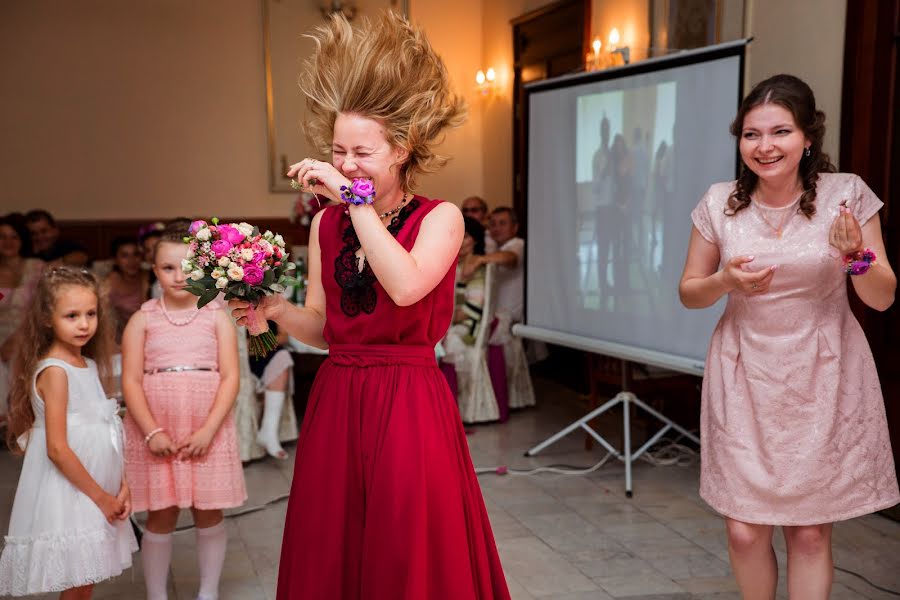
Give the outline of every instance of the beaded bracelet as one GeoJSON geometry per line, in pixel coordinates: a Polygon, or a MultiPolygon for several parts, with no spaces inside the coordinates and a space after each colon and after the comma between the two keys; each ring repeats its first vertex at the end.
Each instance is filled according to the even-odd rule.
{"type": "Polygon", "coordinates": [[[867,248],[851,254],[847,254],[844,259],[845,272],[849,275],[864,275],[876,261],[876,255],[871,249],[867,248]]]}
{"type": "Polygon", "coordinates": [[[159,427],[148,433],[145,437],[145,444],[149,444],[152,438],[157,434],[164,431],[164,428],[160,427],[159,427]]]}
{"type": "Polygon", "coordinates": [[[374,204],[375,200],[375,191],[373,183],[370,179],[360,178],[354,178],[350,186],[341,186],[340,191],[345,202],[355,205],[374,204]]]}

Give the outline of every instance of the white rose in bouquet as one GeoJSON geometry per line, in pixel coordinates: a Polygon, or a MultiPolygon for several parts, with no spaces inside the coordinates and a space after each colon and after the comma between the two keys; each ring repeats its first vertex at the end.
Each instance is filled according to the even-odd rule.
{"type": "Polygon", "coordinates": [[[240,233],[247,237],[251,237],[253,230],[253,226],[245,222],[242,222],[238,224],[237,223],[236,227],[240,233]]]}
{"type": "Polygon", "coordinates": [[[230,258],[227,256],[223,256],[218,259],[218,265],[223,268],[228,266],[231,262],[230,258]]]}
{"type": "Polygon", "coordinates": [[[205,275],[203,270],[201,269],[197,269],[190,273],[190,278],[195,281],[199,281],[199,280],[203,279],[204,275],[205,275]]]}
{"type": "Polygon", "coordinates": [[[204,242],[209,241],[211,233],[208,228],[204,227],[196,232],[195,236],[199,241],[204,242]]]}
{"type": "Polygon", "coordinates": [[[245,248],[241,250],[241,258],[246,261],[250,261],[252,260],[254,255],[254,251],[250,248],[245,248]]]}
{"type": "Polygon", "coordinates": [[[227,274],[228,278],[234,281],[242,281],[244,274],[243,268],[239,265],[233,263],[228,267],[227,274]]]}
{"type": "Polygon", "coordinates": [[[215,268],[211,273],[211,277],[212,277],[217,280],[226,276],[226,271],[222,268],[215,268]]]}
{"type": "Polygon", "coordinates": [[[217,289],[225,289],[229,281],[227,277],[222,277],[217,279],[215,284],[217,289]]]}
{"type": "Polygon", "coordinates": [[[182,271],[187,274],[191,273],[194,269],[194,265],[190,260],[186,259],[182,259],[181,264],[182,271]]]}

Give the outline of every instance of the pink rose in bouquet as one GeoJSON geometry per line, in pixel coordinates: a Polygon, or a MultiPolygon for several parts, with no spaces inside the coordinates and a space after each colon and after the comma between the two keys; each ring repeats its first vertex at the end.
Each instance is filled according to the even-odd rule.
{"type": "Polygon", "coordinates": [[[245,236],[233,225],[222,225],[217,227],[216,233],[218,234],[219,239],[226,241],[233,245],[241,244],[245,240],[245,236]]]}
{"type": "Polygon", "coordinates": [[[243,267],[243,281],[248,284],[253,285],[258,285],[263,281],[264,275],[264,270],[252,264],[248,264],[243,267]]]}
{"type": "Polygon", "coordinates": [[[223,239],[219,239],[211,244],[211,249],[216,257],[216,258],[220,258],[228,254],[234,246],[228,241],[223,239]]]}

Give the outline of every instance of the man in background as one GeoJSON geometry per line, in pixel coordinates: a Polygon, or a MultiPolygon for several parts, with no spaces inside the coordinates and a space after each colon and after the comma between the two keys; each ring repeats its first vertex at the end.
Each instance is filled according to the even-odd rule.
{"type": "MultiPolygon", "coordinates": [[[[484,226],[487,230],[489,226],[488,207],[484,199],[478,196],[470,196],[464,200],[461,206],[461,211],[463,215],[475,219],[484,226]]],[[[496,252],[498,247],[496,242],[486,230],[485,239],[485,252],[488,253],[496,252]]]]}
{"type": "Polygon", "coordinates": [[[34,256],[52,265],[61,265],[83,267],[88,264],[89,258],[85,248],[76,242],[60,239],[60,230],[51,214],[45,210],[37,209],[28,212],[25,216],[26,224],[32,238],[32,251],[34,256]]]}

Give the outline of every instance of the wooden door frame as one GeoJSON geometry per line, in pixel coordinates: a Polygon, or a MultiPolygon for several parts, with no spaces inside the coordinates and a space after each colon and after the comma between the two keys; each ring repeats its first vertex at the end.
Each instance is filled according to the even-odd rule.
{"type": "Polygon", "coordinates": [[[527,140],[524,135],[526,131],[527,108],[524,104],[524,94],[521,89],[522,85],[522,66],[520,59],[517,36],[517,27],[561,9],[580,3],[582,6],[584,23],[582,32],[581,55],[586,57],[590,42],[591,20],[591,0],[558,0],[510,20],[513,38],[513,69],[514,73],[512,122],[513,132],[512,148],[513,158],[512,187],[512,203],[520,222],[520,235],[527,234],[526,173],[527,165],[522,164],[527,140]]]}

